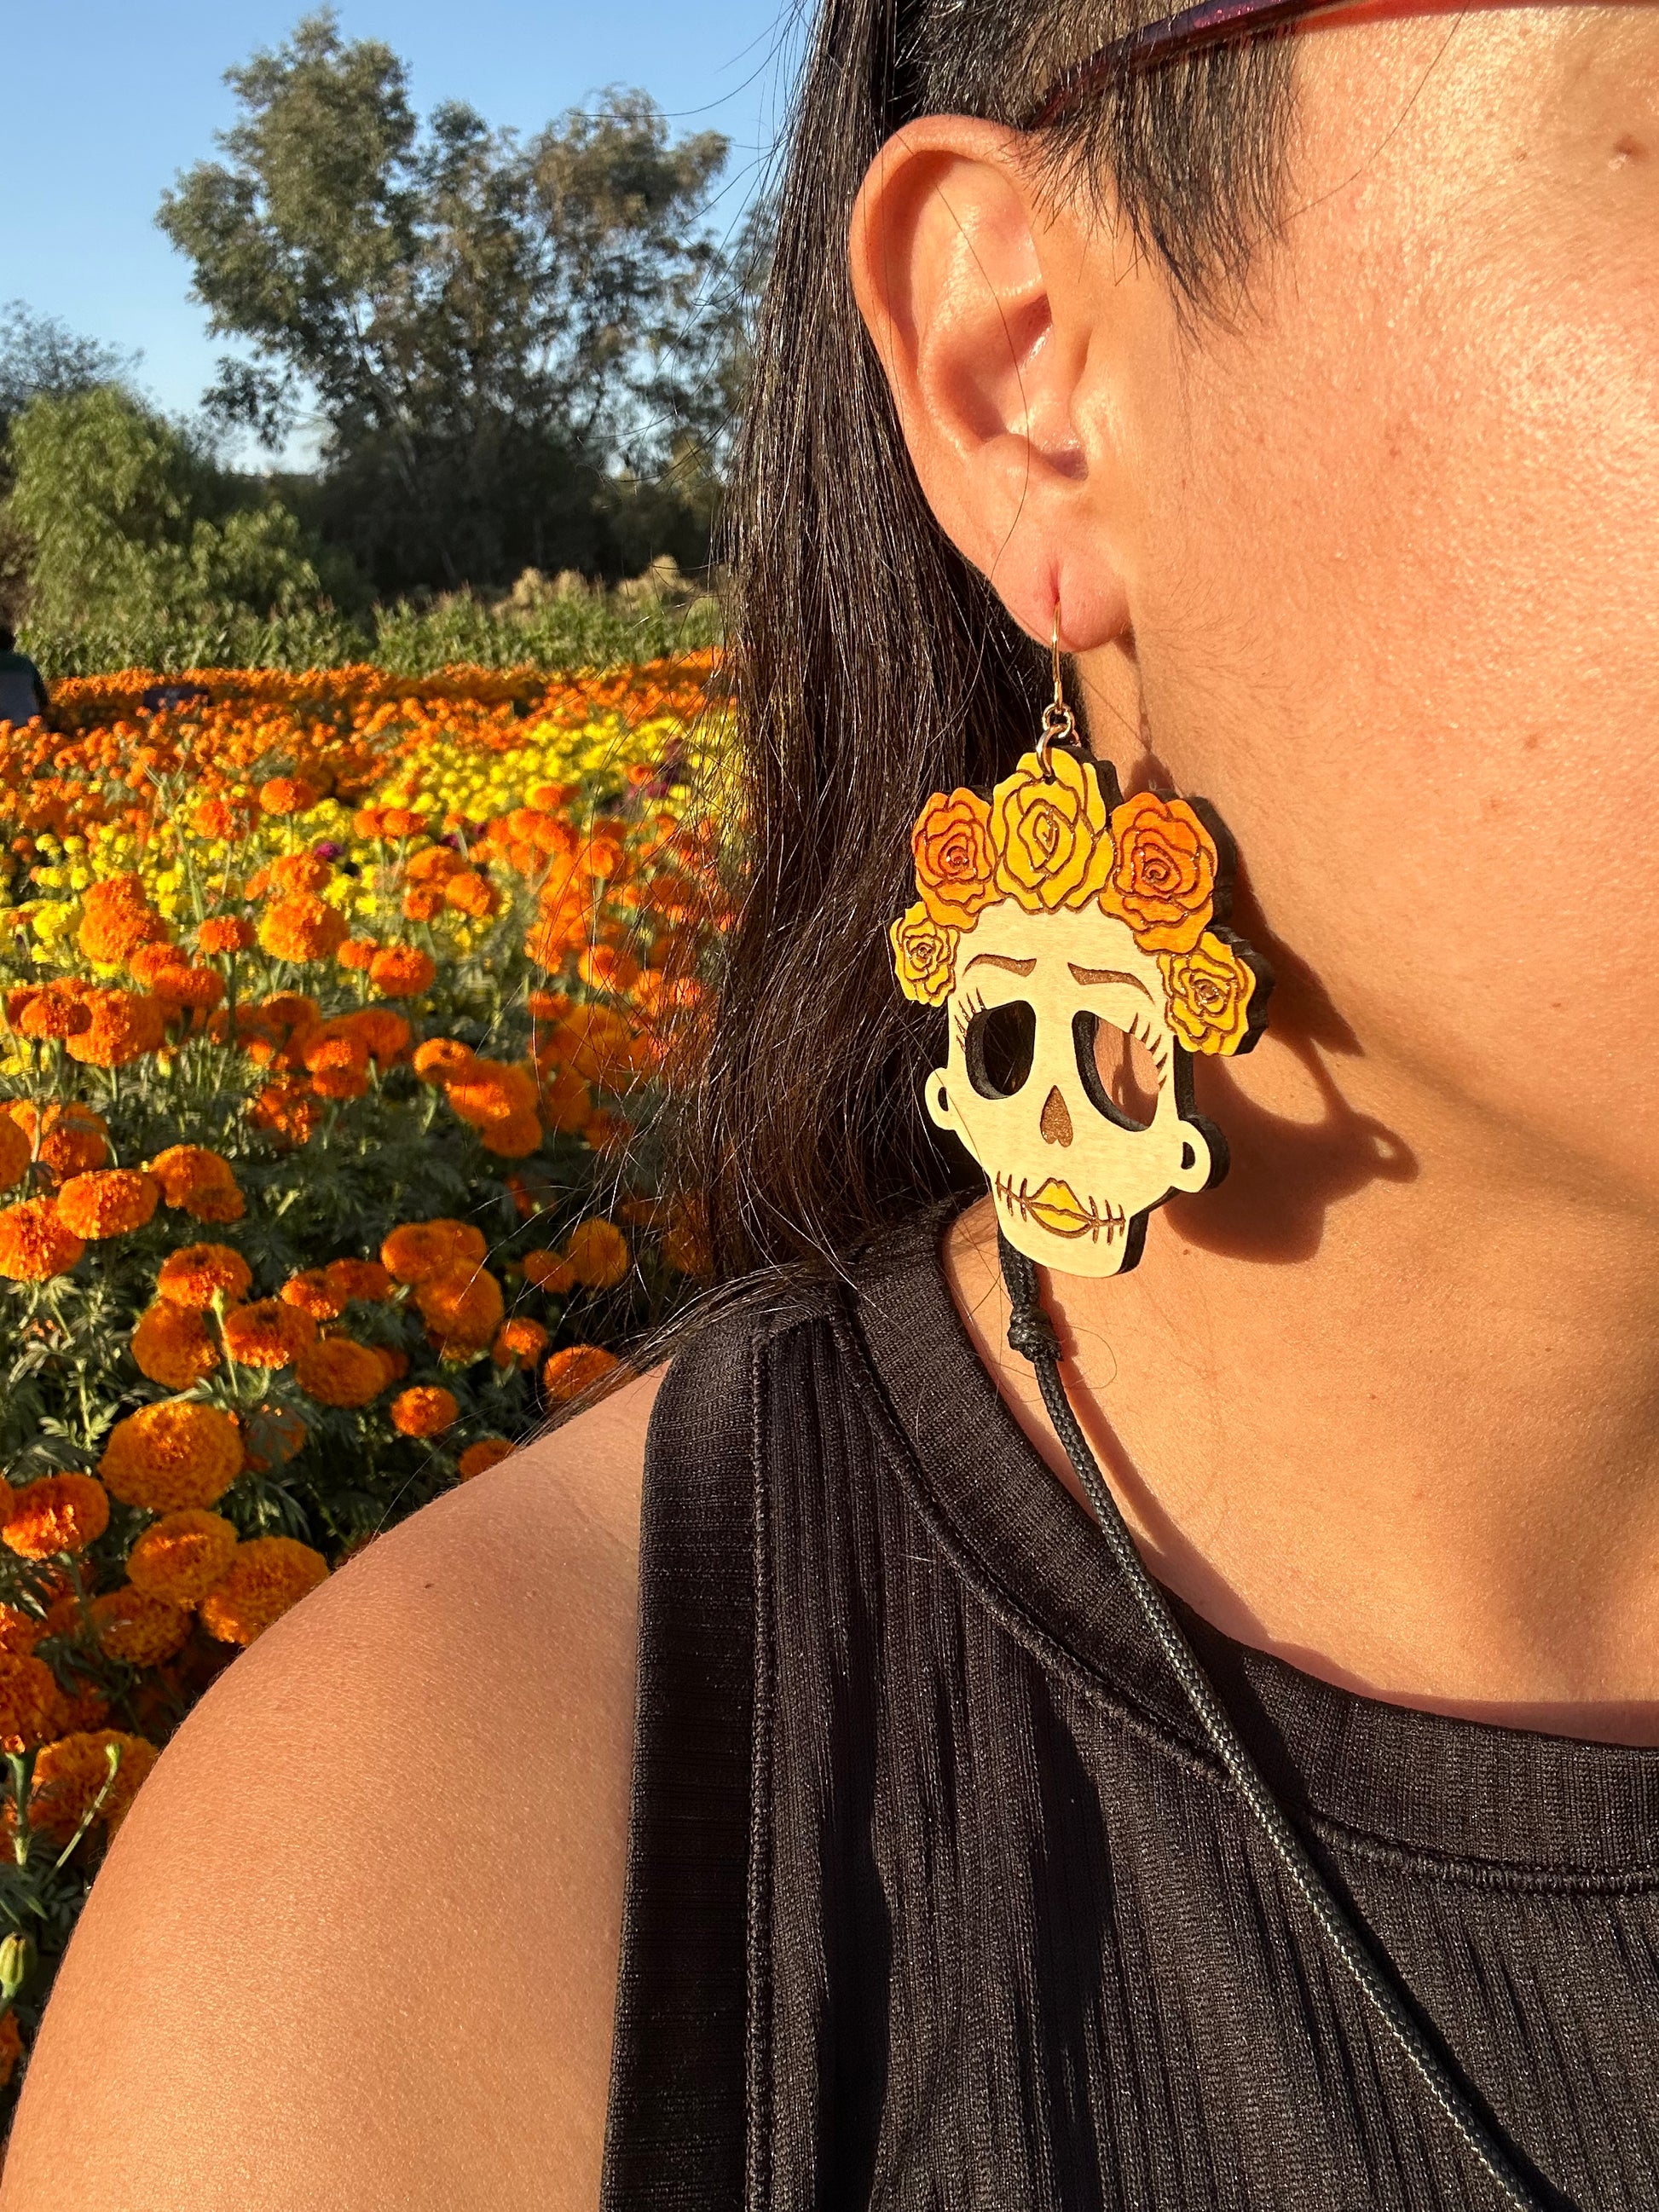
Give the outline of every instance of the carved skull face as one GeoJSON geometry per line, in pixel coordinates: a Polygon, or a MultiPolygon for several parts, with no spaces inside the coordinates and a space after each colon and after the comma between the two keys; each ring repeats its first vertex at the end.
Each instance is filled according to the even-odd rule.
{"type": "Polygon", "coordinates": [[[1191,1114],[1189,1064],[1166,1024],[1164,992],[1156,957],[1139,947],[1129,927],[1093,905],[1080,910],[1034,914],[1007,899],[985,908],[957,945],[948,1065],[927,1077],[924,1098],[933,1121],[958,1135],[993,1183],[1000,1228],[1011,1244],[1037,1262],[1078,1276],[1109,1276],[1133,1267],[1139,1258],[1148,1212],[1176,1192],[1202,1189],[1225,1165],[1218,1133],[1191,1114]]]}

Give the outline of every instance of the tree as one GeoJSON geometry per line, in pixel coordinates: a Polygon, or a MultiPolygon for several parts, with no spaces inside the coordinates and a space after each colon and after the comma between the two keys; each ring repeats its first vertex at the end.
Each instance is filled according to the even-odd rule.
{"type": "Polygon", "coordinates": [[[135,358],[73,332],[59,319],[34,313],[22,301],[15,300],[0,306],[0,445],[14,419],[35,396],[70,397],[100,385],[124,381],[136,365],[135,358]]]}
{"type": "Polygon", "coordinates": [[[195,294],[209,308],[215,332],[246,340],[253,360],[222,362],[212,409],[275,443],[309,401],[325,425],[323,515],[382,588],[508,581],[520,567],[607,568],[616,550],[614,482],[620,469],[647,477],[670,456],[697,397],[676,365],[677,345],[719,256],[702,219],[727,145],[714,132],[671,143],[663,116],[643,94],[611,90],[592,115],[572,112],[523,143],[458,102],[440,106],[423,127],[410,107],[404,65],[383,43],[342,40],[331,11],[305,17],[287,43],[228,73],[240,116],[218,141],[222,160],[198,162],[163,199],[157,221],[193,264],[195,294]]]}

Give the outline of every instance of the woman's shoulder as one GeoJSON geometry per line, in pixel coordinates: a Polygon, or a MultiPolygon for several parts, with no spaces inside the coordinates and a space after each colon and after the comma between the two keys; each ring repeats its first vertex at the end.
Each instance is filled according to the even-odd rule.
{"type": "Polygon", "coordinates": [[[29,2212],[235,2201],[251,2212],[324,2202],[342,2207],[592,2206],[599,2190],[628,1829],[641,1480],[660,1368],[374,1542],[228,1671],[167,1748],[110,1855],[64,1966],[19,2111],[0,2205],[29,2212]]]}

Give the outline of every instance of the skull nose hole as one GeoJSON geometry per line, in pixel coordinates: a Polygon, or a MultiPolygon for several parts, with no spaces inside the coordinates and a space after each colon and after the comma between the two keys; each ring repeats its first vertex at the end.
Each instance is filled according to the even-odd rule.
{"type": "Polygon", "coordinates": [[[1070,1115],[1064,1099],[1057,1086],[1051,1088],[1045,1101],[1040,1121],[1041,1133],[1046,1141],[1065,1146],[1073,1143],[1073,1129],[1070,1115]]]}

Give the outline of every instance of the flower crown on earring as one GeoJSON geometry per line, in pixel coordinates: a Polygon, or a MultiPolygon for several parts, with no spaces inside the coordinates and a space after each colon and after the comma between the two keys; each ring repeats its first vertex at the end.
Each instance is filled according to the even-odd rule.
{"type": "Polygon", "coordinates": [[[955,988],[957,944],[986,908],[1010,898],[1030,914],[1097,907],[1127,925],[1141,951],[1154,956],[1163,982],[1167,1025],[1176,1040],[1193,1054],[1231,1055],[1249,1048],[1265,1022],[1265,997],[1255,955],[1224,926],[1233,855],[1226,832],[1206,805],[1149,791],[1122,800],[1110,766],[1056,747],[1044,758],[1028,751],[987,799],[968,788],[930,794],[915,823],[911,840],[918,900],[889,928],[896,976],[904,995],[920,1005],[939,1006],[955,988]]]}

